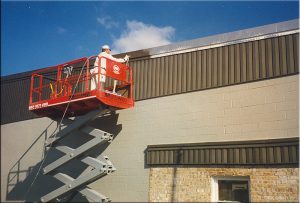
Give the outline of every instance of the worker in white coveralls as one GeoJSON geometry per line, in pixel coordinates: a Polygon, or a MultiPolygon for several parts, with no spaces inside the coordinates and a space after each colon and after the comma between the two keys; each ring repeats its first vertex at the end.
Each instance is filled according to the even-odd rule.
{"type": "MultiPolygon", "coordinates": [[[[104,45],[103,47],[102,45],[102,50],[99,54],[95,61],[94,66],[94,68],[90,70],[91,74],[94,74],[99,72],[99,58],[101,57],[105,57],[116,62],[123,63],[127,62],[129,60],[129,56],[127,55],[123,58],[117,58],[113,57],[110,53],[111,50],[109,46],[108,45],[104,45]]],[[[104,91],[105,75],[106,71],[104,67],[101,67],[100,76],[100,85],[101,91],[104,91]]],[[[91,90],[92,90],[96,89],[98,82],[98,76],[97,74],[93,76],[91,80],[91,90]]],[[[117,82],[118,81],[114,80],[114,85],[113,92],[111,93],[115,94],[115,93],[117,82]]]]}

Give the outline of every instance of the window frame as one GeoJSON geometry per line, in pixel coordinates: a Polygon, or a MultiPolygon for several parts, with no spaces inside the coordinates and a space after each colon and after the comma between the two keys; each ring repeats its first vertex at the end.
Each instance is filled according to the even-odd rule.
{"type": "Polygon", "coordinates": [[[251,202],[251,198],[250,181],[250,177],[248,176],[212,176],[211,179],[211,201],[214,202],[238,202],[236,201],[229,201],[219,200],[219,192],[218,181],[221,180],[238,181],[247,181],[248,193],[249,197],[248,195],[249,202],[251,202]]]}

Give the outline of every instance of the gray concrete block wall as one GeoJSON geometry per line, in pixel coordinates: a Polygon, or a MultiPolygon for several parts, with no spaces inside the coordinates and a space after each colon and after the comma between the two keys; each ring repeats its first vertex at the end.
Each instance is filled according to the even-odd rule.
{"type": "MultiPolygon", "coordinates": [[[[299,136],[299,75],[248,83],[239,85],[194,92],[146,100],[137,102],[133,109],[119,111],[118,125],[122,125],[122,129],[115,139],[103,154],[108,155],[117,169],[116,172],[89,185],[94,189],[108,196],[114,201],[148,201],[149,170],[144,163],[144,151],[148,145],[159,144],[191,143],[224,141],[270,139],[294,137],[299,136]]],[[[12,143],[12,138],[19,145],[18,154],[14,154],[13,145],[2,149],[2,157],[7,155],[7,159],[1,159],[2,164],[1,185],[5,187],[8,168],[18,159],[20,154],[26,149],[25,144],[20,141],[19,136],[32,141],[50,123],[47,118],[9,124],[1,126],[2,140],[2,145],[6,143],[12,143]],[[22,125],[24,130],[19,129],[22,125]]],[[[2,195],[2,201],[6,197],[2,195]]],[[[3,195],[6,191],[1,191],[3,195]]]]}

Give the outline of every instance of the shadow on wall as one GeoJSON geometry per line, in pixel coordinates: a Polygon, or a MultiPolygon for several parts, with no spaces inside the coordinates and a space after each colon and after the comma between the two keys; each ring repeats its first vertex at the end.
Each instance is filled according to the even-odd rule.
{"type": "MultiPolygon", "coordinates": [[[[50,175],[43,175],[42,169],[46,166],[64,155],[64,154],[53,147],[47,151],[45,147],[41,161],[35,165],[30,167],[26,170],[21,170],[21,165],[22,161],[38,141],[43,138],[45,140],[52,135],[48,135],[48,128],[54,121],[53,121],[32,144],[10,170],[7,179],[7,190],[6,201],[40,201],[40,198],[45,195],[63,185],[60,181],[50,175]],[[35,178],[36,180],[30,189],[30,187],[35,178]],[[46,156],[43,164],[43,157],[46,156]],[[20,178],[21,175],[25,176],[24,178],[20,178]],[[39,169],[42,163],[42,165],[40,172],[39,169]]],[[[114,135],[114,140],[122,129],[122,125],[117,123],[119,114],[112,113],[112,114],[99,117],[88,123],[88,125],[114,135]]],[[[68,175],[75,178],[85,171],[87,167],[84,163],[76,159],[74,159],[60,167],[57,171],[68,175]]],[[[60,142],[61,145],[65,145],[72,148],[76,148],[80,146],[93,138],[93,137],[87,134],[73,134],[63,138],[60,142]]],[[[110,143],[106,142],[106,143],[98,145],[88,151],[89,156],[96,157],[103,153],[110,143]]],[[[80,194],[74,193],[72,196],[76,202],[86,201],[85,197],[81,196],[80,194]]]]}

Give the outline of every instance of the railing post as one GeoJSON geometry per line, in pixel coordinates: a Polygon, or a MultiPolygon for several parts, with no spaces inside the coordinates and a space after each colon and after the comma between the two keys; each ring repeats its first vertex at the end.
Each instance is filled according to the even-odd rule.
{"type": "Polygon", "coordinates": [[[40,79],[39,84],[40,88],[39,89],[39,101],[43,100],[42,99],[42,77],[43,79],[42,75],[40,75],[40,79]]]}
{"type": "MultiPolygon", "coordinates": [[[[101,70],[101,58],[100,58],[97,56],[99,60],[98,61],[98,68],[97,79],[96,79],[98,82],[97,87],[98,85],[98,90],[96,91],[100,91],[101,89],[100,84],[101,86],[100,80],[101,80],[100,76],[101,70]]],[[[103,88],[104,90],[104,87],[103,88]]]]}
{"type": "Polygon", "coordinates": [[[34,78],[34,74],[32,74],[31,79],[30,92],[30,99],[29,103],[31,106],[32,102],[32,98],[33,90],[34,78]]]}
{"type": "Polygon", "coordinates": [[[86,77],[86,91],[89,91],[89,79],[90,73],[89,71],[90,61],[89,62],[90,58],[89,59],[88,57],[87,62],[86,77]]]}

